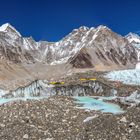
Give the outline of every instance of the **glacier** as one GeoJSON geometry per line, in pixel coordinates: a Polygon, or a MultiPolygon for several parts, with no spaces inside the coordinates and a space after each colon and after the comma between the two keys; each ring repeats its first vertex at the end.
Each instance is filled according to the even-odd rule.
{"type": "Polygon", "coordinates": [[[131,69],[129,70],[121,70],[108,72],[104,77],[111,81],[119,81],[125,84],[130,85],[140,85],[140,70],[138,69],[131,69]]]}

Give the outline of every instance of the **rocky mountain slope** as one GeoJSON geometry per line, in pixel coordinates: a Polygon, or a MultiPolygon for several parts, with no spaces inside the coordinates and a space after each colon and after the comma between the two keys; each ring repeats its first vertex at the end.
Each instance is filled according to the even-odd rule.
{"type": "Polygon", "coordinates": [[[98,71],[109,71],[107,70],[134,68],[137,61],[137,49],[134,44],[133,40],[128,36],[124,37],[117,34],[107,27],[105,26],[99,26],[96,28],[90,28],[83,26],[78,29],[74,29],[71,33],[57,42],[53,42],[41,41],[37,42],[31,37],[23,37],[14,27],[7,23],[0,27],[0,87],[8,88],[11,87],[18,87],[22,85],[26,84],[38,79],[57,79],[57,77],[63,76],[66,74],[70,74],[76,70],[80,69],[88,70],[90,69],[98,71]]]}
{"type": "Polygon", "coordinates": [[[78,29],[73,30],[71,33],[58,42],[54,43],[43,41],[35,42],[35,41],[32,37],[26,38],[22,37],[18,31],[13,27],[9,24],[5,24],[0,27],[0,35],[1,53],[1,57],[3,56],[4,58],[18,63],[19,62],[38,62],[36,61],[46,62],[47,64],[54,65],[62,63],[65,63],[69,61],[74,67],[91,67],[97,64],[101,63],[105,65],[117,64],[118,65],[124,65],[133,63],[136,59],[135,56],[135,52],[136,54],[134,47],[130,44],[134,41],[131,40],[129,36],[126,37],[127,39],[115,33],[105,26],[99,26],[96,28],[90,28],[83,26],[78,29]],[[78,66],[74,64],[77,63],[79,57],[83,58],[81,62],[78,66]],[[93,61],[93,57],[94,55],[94,59],[93,61]],[[87,66],[86,65],[87,62],[87,66]]]}

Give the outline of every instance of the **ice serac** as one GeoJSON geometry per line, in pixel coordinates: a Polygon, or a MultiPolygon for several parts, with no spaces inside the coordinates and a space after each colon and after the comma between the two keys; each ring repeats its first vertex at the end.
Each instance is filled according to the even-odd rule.
{"type": "Polygon", "coordinates": [[[125,84],[130,85],[140,85],[140,70],[138,69],[131,69],[129,70],[125,70],[113,71],[109,72],[104,76],[107,78],[112,81],[120,81],[125,84]]]}
{"type": "Polygon", "coordinates": [[[110,91],[110,88],[103,84],[98,82],[87,82],[83,84],[71,85],[56,86],[49,84],[49,82],[45,80],[36,80],[28,85],[20,87],[14,90],[10,90],[8,91],[4,90],[0,90],[0,97],[7,98],[27,98],[27,99],[31,97],[47,97],[55,95],[75,96],[83,96],[87,95],[102,94],[104,92],[108,93],[106,94],[108,95],[112,95],[112,88],[110,91]]]}

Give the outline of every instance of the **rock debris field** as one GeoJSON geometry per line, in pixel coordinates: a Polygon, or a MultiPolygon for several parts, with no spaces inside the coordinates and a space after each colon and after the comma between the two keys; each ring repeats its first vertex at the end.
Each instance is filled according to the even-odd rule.
{"type": "Polygon", "coordinates": [[[54,96],[47,99],[38,100],[18,101],[0,105],[0,140],[59,140],[140,140],[140,107],[134,107],[128,108],[125,113],[121,114],[114,115],[110,113],[103,113],[99,111],[90,111],[82,109],[78,109],[74,103],[73,98],[64,96],[54,96]]]}

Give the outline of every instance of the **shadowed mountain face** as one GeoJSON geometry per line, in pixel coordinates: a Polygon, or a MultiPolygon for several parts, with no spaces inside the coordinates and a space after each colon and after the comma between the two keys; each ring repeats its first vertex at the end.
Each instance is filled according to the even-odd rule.
{"type": "MultiPolygon", "coordinates": [[[[137,51],[136,42],[131,40],[135,38],[130,33],[127,37],[123,37],[115,33],[105,26],[99,26],[96,28],[90,28],[83,26],[78,29],[74,29],[71,33],[58,42],[53,42],[41,41],[37,42],[31,37],[22,37],[20,33],[13,27],[9,24],[5,24],[0,27],[0,87],[6,88],[15,88],[28,83],[37,79],[55,79],[70,73],[74,72],[74,70],[83,69],[92,69],[98,71],[104,71],[117,69],[134,68],[137,61],[137,51]]],[[[137,37],[137,44],[140,44],[138,35],[137,37]]]]}

